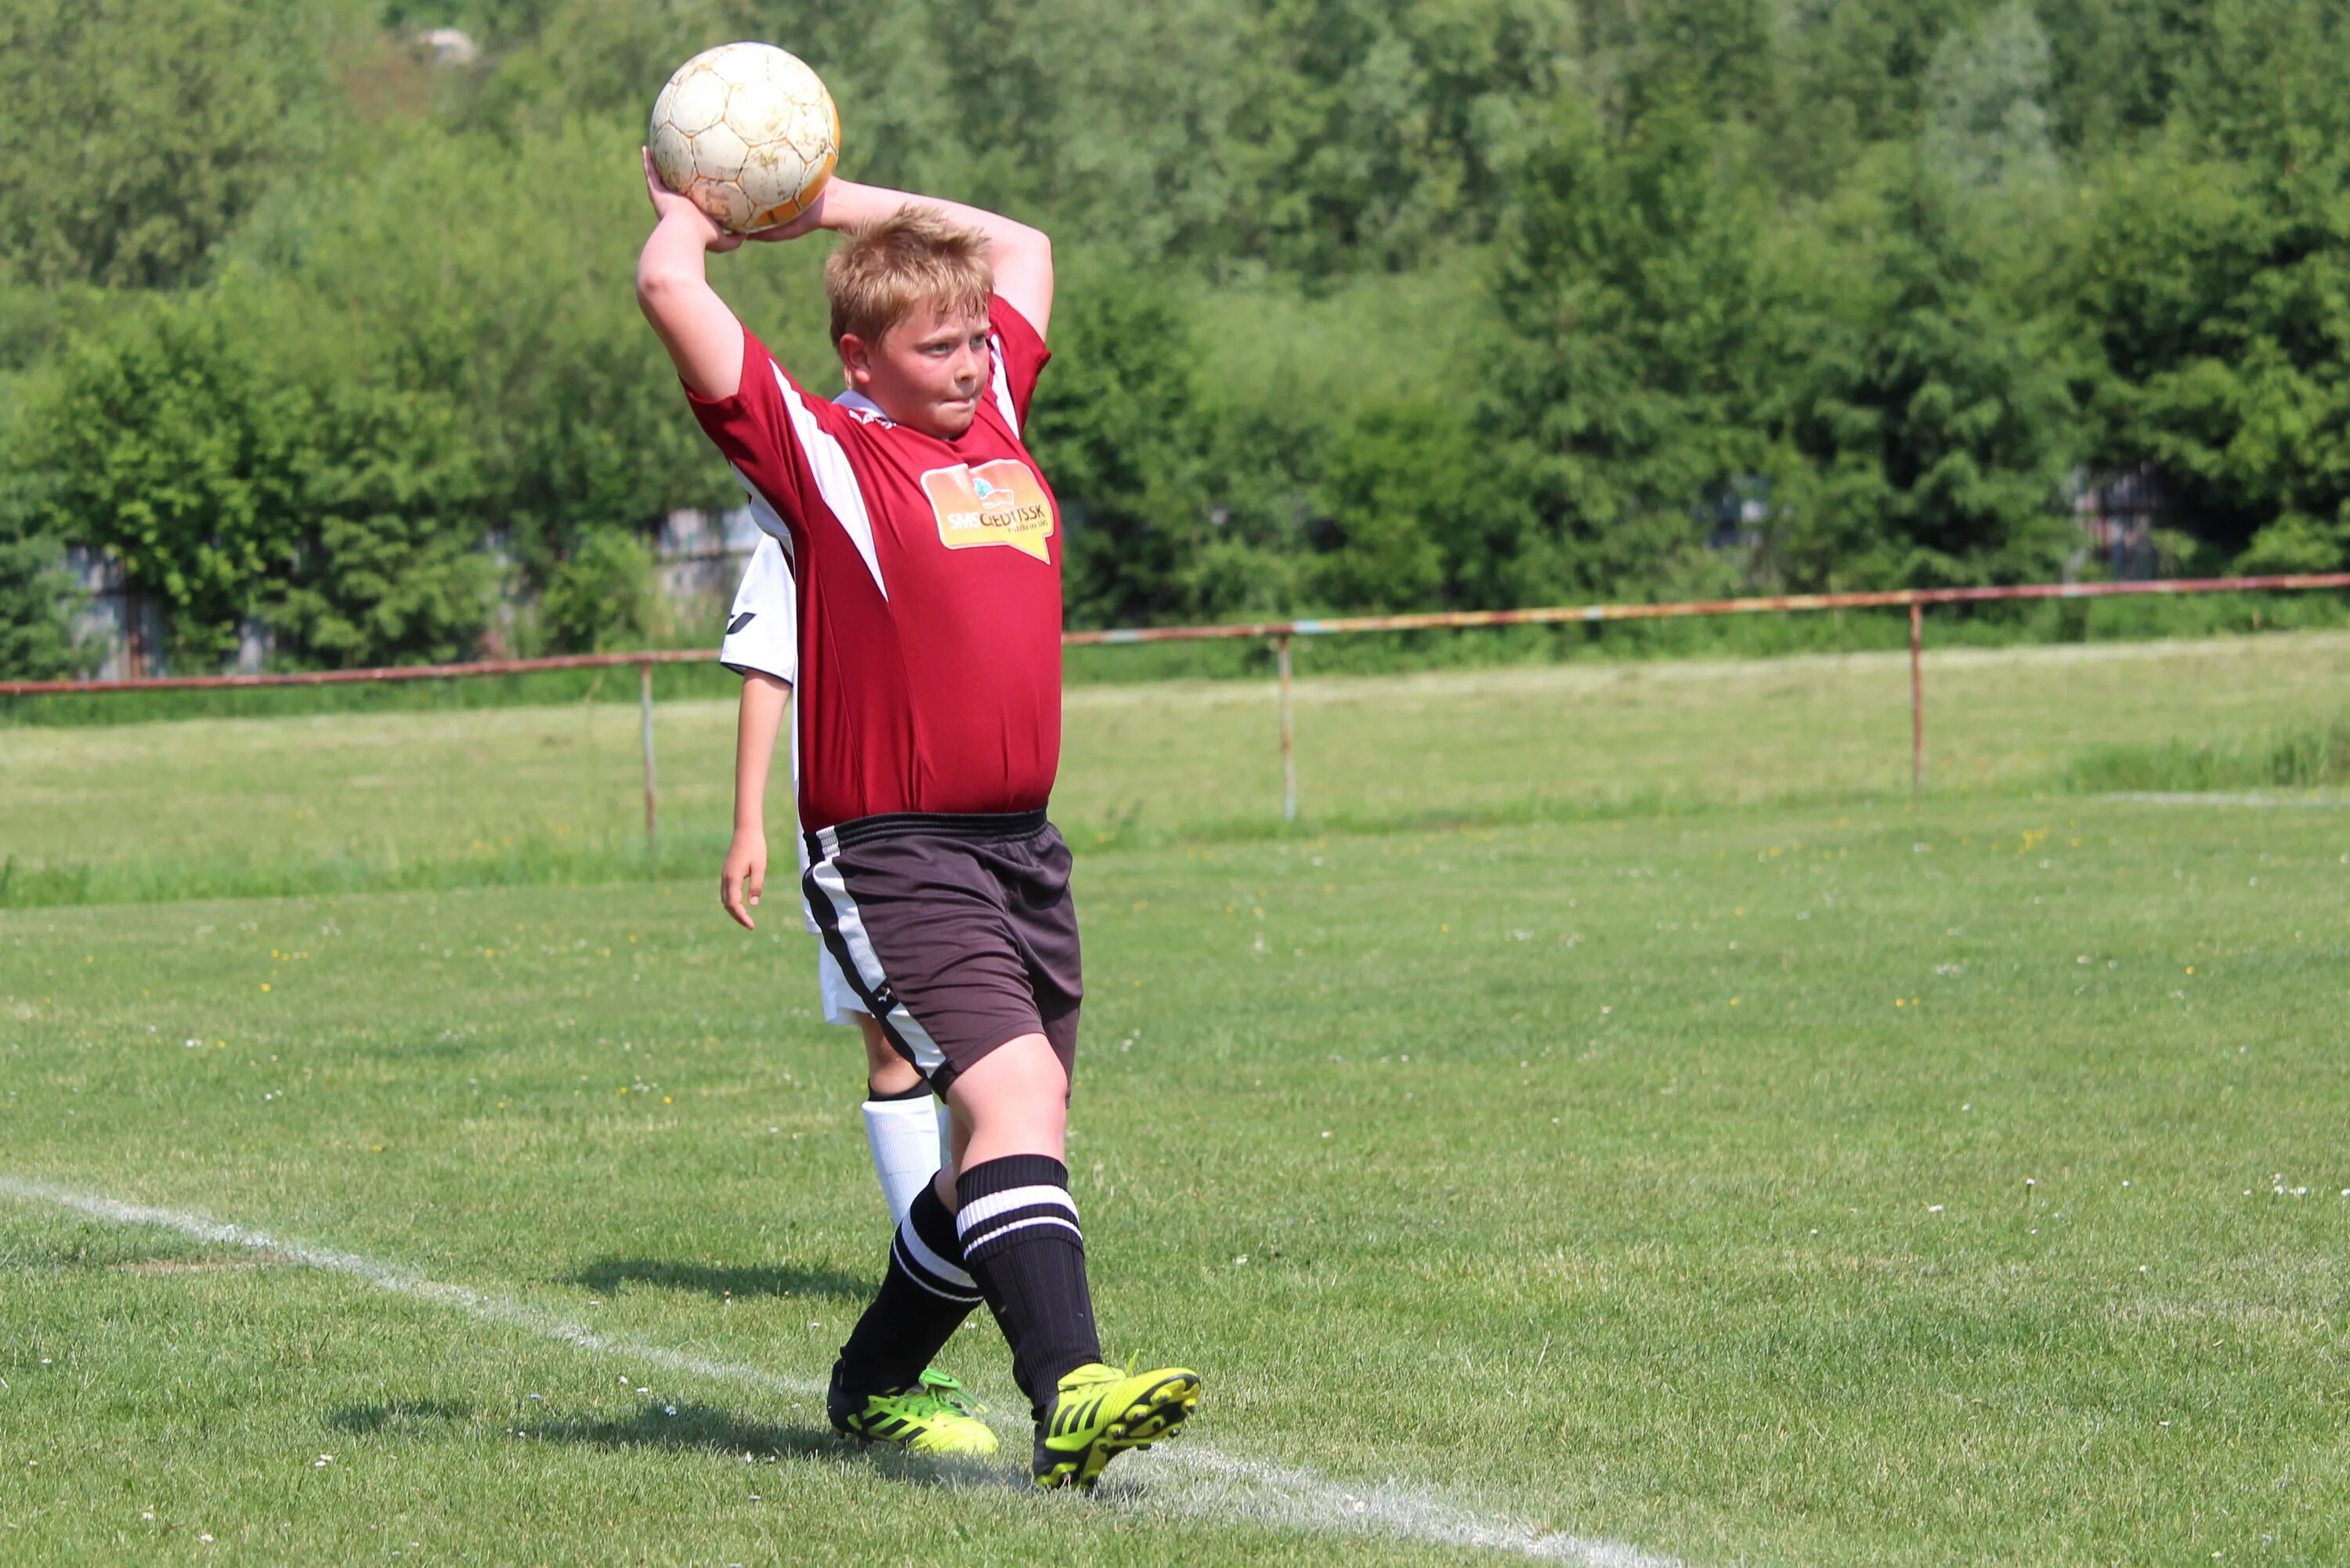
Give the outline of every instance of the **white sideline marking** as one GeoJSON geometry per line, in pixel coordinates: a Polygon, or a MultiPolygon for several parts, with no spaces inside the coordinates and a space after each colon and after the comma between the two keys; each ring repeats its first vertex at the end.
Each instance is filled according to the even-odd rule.
{"type": "Polygon", "coordinates": [[[66,1208],[115,1224],[153,1226],[204,1241],[268,1254],[287,1262],[356,1278],[378,1289],[453,1309],[478,1320],[504,1324],[592,1352],[618,1355],[691,1376],[743,1383],[792,1397],[821,1397],[827,1390],[823,1383],[780,1376],[745,1365],[711,1360],[649,1343],[605,1334],[505,1297],[427,1280],[395,1266],[344,1251],[285,1241],[264,1231],[209,1220],[195,1214],[140,1205],[0,1174],[0,1195],[66,1208]]]}
{"type": "MultiPolygon", "coordinates": [[[[1540,1531],[1507,1517],[1481,1516],[1431,1490],[1391,1480],[1354,1491],[1312,1469],[1246,1459],[1201,1444],[1182,1444],[1128,1457],[1106,1494],[1115,1500],[1147,1481],[1149,1504],[1199,1517],[1334,1533],[1389,1536],[1603,1568],[1680,1568],[1679,1562],[1613,1542],[1540,1531]]],[[[242,1248],[304,1267],[346,1275],[375,1288],[570,1345],[698,1377],[743,1384],[788,1397],[820,1399],[826,1385],[737,1363],[713,1360],[640,1340],[605,1334],[507,1297],[425,1279],[403,1268],[349,1252],[282,1240],[260,1230],[1,1174],[0,1196],[61,1208],[114,1224],[157,1227],[205,1241],[242,1248]]]]}

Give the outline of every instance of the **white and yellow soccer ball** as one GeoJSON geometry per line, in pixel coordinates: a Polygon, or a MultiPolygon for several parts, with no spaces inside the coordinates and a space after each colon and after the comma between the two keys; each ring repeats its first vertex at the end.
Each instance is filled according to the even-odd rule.
{"type": "Polygon", "coordinates": [[[746,234],[786,223],[806,210],[819,196],[837,162],[841,130],[834,100],[816,73],[797,57],[774,46],[744,42],[719,46],[692,57],[670,78],[652,108],[648,143],[657,172],[670,190],[687,196],[729,234],[746,234]]]}

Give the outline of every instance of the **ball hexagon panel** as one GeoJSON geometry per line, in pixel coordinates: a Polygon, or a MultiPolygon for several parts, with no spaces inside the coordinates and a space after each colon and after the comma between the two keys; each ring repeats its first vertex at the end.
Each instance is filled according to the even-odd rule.
{"type": "Polygon", "coordinates": [[[661,95],[667,102],[666,120],[691,137],[718,123],[723,117],[730,94],[729,84],[715,72],[690,62],[661,95]]]}
{"type": "Polygon", "coordinates": [[[691,139],[671,123],[656,120],[648,144],[658,174],[671,190],[682,190],[691,185],[693,175],[691,139]]]}
{"type": "Polygon", "coordinates": [[[730,93],[727,122],[751,145],[789,139],[801,133],[808,119],[806,102],[764,81],[758,84],[737,88],[730,93]]]}
{"type": "Polygon", "coordinates": [[[789,203],[810,184],[808,165],[789,141],[773,140],[752,147],[737,178],[756,206],[763,210],[789,203]]]}
{"type": "Polygon", "coordinates": [[[731,181],[698,180],[689,193],[693,201],[728,233],[746,233],[751,229],[754,208],[752,202],[738,184],[731,181]]]}
{"type": "Polygon", "coordinates": [[[749,154],[749,149],[730,123],[723,121],[695,134],[691,140],[692,166],[697,178],[715,181],[732,181],[737,178],[749,154]]]}
{"type": "Polygon", "coordinates": [[[775,56],[785,56],[785,51],[763,45],[746,43],[720,46],[705,53],[707,67],[722,78],[732,87],[763,84],[773,78],[775,56]]]}

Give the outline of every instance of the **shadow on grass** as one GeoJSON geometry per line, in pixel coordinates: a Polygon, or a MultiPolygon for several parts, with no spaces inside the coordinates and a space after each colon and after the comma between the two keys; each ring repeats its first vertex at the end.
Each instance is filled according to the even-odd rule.
{"type": "Polygon", "coordinates": [[[714,1297],[815,1296],[862,1301],[870,1297],[879,1283],[878,1278],[827,1269],[782,1265],[723,1266],[642,1258],[598,1259],[565,1282],[615,1295],[627,1286],[639,1285],[694,1292],[714,1297]]]}
{"type": "Polygon", "coordinates": [[[393,1401],[380,1404],[347,1407],[332,1413],[328,1419],[328,1426],[338,1431],[358,1435],[411,1434],[440,1425],[470,1421],[477,1413],[470,1404],[442,1400],[393,1401]]]}
{"type": "Polygon", "coordinates": [[[644,1449],[716,1455],[731,1459],[818,1459],[867,1463],[893,1480],[949,1489],[993,1488],[1028,1489],[1027,1478],[1010,1468],[972,1459],[913,1456],[880,1444],[864,1448],[826,1428],[755,1421],[706,1405],[681,1404],[672,1407],[651,1407],[625,1418],[551,1420],[518,1428],[524,1438],[608,1449],[644,1449]]]}

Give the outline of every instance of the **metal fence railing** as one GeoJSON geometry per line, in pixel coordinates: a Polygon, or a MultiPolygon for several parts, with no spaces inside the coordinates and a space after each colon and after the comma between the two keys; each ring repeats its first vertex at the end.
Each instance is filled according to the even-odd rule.
{"type": "MultiPolygon", "coordinates": [[[[1263,640],[1275,649],[1284,821],[1297,818],[1297,780],[1294,741],[1292,642],[1298,638],[1410,631],[1904,607],[1908,613],[1912,788],[1923,789],[1926,768],[1926,714],[1922,667],[1925,610],[1934,606],[2224,593],[2350,590],[2350,572],[2208,579],[2003,586],[1783,596],[1657,604],[1634,603],[1260,621],[1249,623],[1072,631],[1064,634],[1064,647],[1213,640],[1263,640]]],[[[652,837],[659,825],[651,673],[654,665],[704,662],[715,657],[706,649],[616,652],[377,669],[104,680],[0,681],[0,697],[238,689],[461,679],[558,670],[635,666],[639,676],[646,831],[652,837]]]]}

